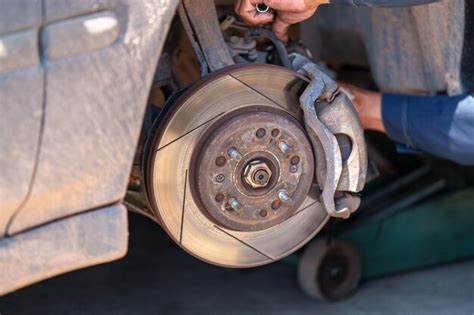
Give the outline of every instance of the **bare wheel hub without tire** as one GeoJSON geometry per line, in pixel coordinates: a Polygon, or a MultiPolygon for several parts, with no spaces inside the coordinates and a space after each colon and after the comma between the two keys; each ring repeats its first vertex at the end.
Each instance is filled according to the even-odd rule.
{"type": "Polygon", "coordinates": [[[229,114],[210,126],[201,143],[197,146],[193,159],[195,164],[191,165],[190,178],[191,189],[201,202],[200,209],[205,212],[219,225],[238,231],[251,231],[267,229],[288,219],[307,197],[314,177],[314,161],[311,146],[298,122],[284,111],[270,108],[249,107],[229,114]]]}
{"type": "Polygon", "coordinates": [[[161,118],[151,145],[147,172],[147,188],[151,205],[160,224],[179,245],[194,256],[213,264],[230,267],[249,267],[267,264],[291,254],[311,239],[327,223],[328,215],[319,202],[320,191],[312,185],[315,165],[312,149],[303,127],[303,119],[298,98],[308,83],[304,78],[282,67],[253,65],[228,68],[211,75],[190,89],[168,108],[161,118]]]}

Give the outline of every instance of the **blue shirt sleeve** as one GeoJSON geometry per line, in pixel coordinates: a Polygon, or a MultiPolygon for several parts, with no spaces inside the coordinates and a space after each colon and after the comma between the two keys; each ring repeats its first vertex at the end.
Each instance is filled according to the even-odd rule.
{"type": "Polygon", "coordinates": [[[384,94],[382,98],[382,118],[388,136],[395,141],[416,149],[465,165],[474,165],[474,97],[464,95],[452,97],[444,96],[413,96],[384,94]]]}

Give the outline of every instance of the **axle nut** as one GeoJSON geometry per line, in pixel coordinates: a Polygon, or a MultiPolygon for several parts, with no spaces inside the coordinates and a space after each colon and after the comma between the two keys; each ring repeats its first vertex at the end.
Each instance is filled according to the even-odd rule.
{"type": "Polygon", "coordinates": [[[257,189],[258,188],[262,188],[268,186],[270,182],[272,176],[272,172],[269,166],[263,161],[257,160],[249,163],[246,167],[244,171],[244,176],[245,182],[253,188],[257,189]]]}

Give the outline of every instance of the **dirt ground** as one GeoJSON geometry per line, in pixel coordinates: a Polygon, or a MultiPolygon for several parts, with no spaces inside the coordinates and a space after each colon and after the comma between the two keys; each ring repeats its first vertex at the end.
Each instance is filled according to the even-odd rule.
{"type": "Polygon", "coordinates": [[[32,286],[0,298],[0,315],[21,314],[385,314],[463,314],[474,315],[474,260],[365,282],[354,296],[342,302],[330,304],[311,300],[302,295],[296,283],[295,266],[286,262],[281,262],[265,267],[248,270],[231,270],[208,265],[193,258],[181,250],[152,222],[130,213],[130,250],[126,258],[116,262],[70,273],[32,286]]]}

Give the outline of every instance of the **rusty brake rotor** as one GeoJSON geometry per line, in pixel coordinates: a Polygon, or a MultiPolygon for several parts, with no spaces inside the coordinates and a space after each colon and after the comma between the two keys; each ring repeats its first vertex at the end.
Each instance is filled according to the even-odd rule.
{"type": "Polygon", "coordinates": [[[179,245],[194,256],[213,264],[230,267],[251,267],[273,262],[297,250],[313,237],[327,223],[328,215],[319,202],[320,190],[312,184],[314,177],[314,159],[310,142],[304,130],[303,117],[299,104],[299,96],[307,85],[305,78],[289,70],[280,67],[264,65],[230,67],[212,74],[190,89],[173,104],[162,117],[152,147],[147,176],[149,198],[160,224],[179,245]]]}

